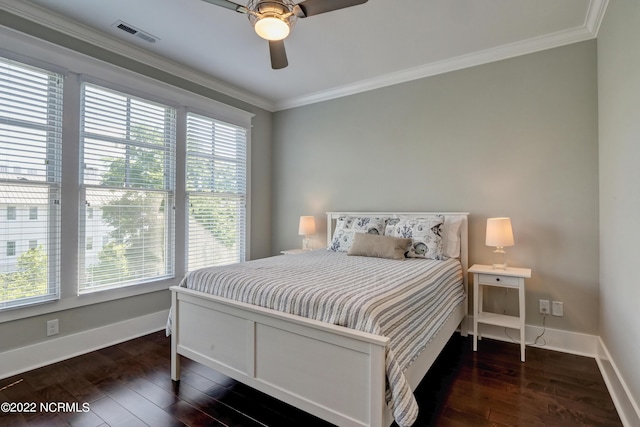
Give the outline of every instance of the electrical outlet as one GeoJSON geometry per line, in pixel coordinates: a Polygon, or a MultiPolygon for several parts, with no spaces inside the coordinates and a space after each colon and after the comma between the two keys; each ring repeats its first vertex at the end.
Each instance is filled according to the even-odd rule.
{"type": "Polygon", "coordinates": [[[47,321],[46,325],[47,327],[47,336],[57,335],[59,332],[59,324],[58,319],[52,319],[54,320],[47,321]]]}
{"type": "Polygon", "coordinates": [[[550,312],[550,304],[549,300],[541,300],[543,299],[539,300],[539,310],[540,314],[549,314],[550,312]]]}
{"type": "Polygon", "coordinates": [[[555,301],[553,301],[552,304],[552,315],[557,316],[563,316],[563,302],[555,301]]]}

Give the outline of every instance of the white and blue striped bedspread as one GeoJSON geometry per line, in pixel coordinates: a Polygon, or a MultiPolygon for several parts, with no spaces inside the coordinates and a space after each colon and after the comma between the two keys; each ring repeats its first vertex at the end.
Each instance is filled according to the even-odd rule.
{"type": "Polygon", "coordinates": [[[458,305],[465,301],[461,263],[456,259],[441,261],[409,258],[402,261],[354,256],[321,250],[295,255],[278,256],[221,267],[206,268],[189,273],[182,282],[181,286],[235,300],[387,337],[391,340],[386,352],[387,402],[397,423],[403,427],[412,425],[418,414],[417,404],[403,373],[437,333],[458,305]]]}

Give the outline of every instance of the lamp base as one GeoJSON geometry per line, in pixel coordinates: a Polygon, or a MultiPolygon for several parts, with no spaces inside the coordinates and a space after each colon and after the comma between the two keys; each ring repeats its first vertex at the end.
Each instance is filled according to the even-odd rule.
{"type": "Polygon", "coordinates": [[[307,236],[305,236],[302,241],[302,248],[304,251],[308,251],[312,250],[311,243],[311,238],[307,236]]]}
{"type": "Polygon", "coordinates": [[[494,255],[494,259],[495,261],[492,265],[493,269],[500,270],[507,270],[506,253],[502,247],[497,247],[495,251],[493,251],[494,255]]]}

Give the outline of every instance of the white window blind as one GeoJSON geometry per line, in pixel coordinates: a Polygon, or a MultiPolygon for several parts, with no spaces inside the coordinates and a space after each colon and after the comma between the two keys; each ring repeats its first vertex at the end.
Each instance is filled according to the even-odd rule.
{"type": "Polygon", "coordinates": [[[82,166],[81,177],[84,200],[80,224],[80,267],[79,292],[84,293],[159,280],[172,277],[174,273],[174,219],[176,112],[175,108],[88,83],[83,83],[81,125],[82,166]]]}
{"type": "Polygon", "coordinates": [[[187,155],[186,166],[187,176],[186,185],[188,204],[187,266],[189,271],[203,267],[229,264],[244,261],[246,248],[247,147],[247,129],[188,112],[187,117],[187,155]]]}
{"type": "Polygon", "coordinates": [[[52,300],[59,298],[60,212],[63,75],[0,58],[0,247],[6,247],[0,253],[0,309],[8,308],[52,300]]]}

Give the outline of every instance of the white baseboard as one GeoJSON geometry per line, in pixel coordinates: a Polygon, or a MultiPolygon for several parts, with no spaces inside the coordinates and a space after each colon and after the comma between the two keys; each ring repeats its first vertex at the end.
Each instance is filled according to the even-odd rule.
{"type": "Polygon", "coordinates": [[[164,329],[168,317],[169,309],[85,331],[78,333],[57,338],[0,353],[0,379],[2,379],[44,366],[116,344],[163,329],[164,329]]]}
{"type": "MultiPolygon", "coordinates": [[[[0,380],[5,378],[119,343],[160,330],[164,329],[168,315],[168,309],[158,312],[70,335],[0,353],[0,380]]],[[[640,426],[640,410],[602,340],[598,336],[547,328],[542,338],[545,340],[545,345],[534,345],[537,347],[595,358],[624,426],[640,426]]],[[[517,332],[511,330],[507,336],[504,328],[490,325],[480,325],[482,337],[511,342],[517,342],[517,332]]],[[[542,331],[542,327],[526,325],[525,335],[527,343],[532,343],[542,331]]],[[[469,316],[469,334],[473,335],[473,318],[469,316]]]]}
{"type": "Polygon", "coordinates": [[[596,360],[618,413],[624,426],[629,427],[636,426],[640,426],[640,407],[631,394],[624,380],[604,343],[600,337],[597,341],[597,351],[596,360]]]}
{"type": "MultiPolygon", "coordinates": [[[[545,345],[530,345],[535,347],[590,357],[595,359],[602,375],[620,418],[625,427],[631,427],[640,426],[640,407],[634,399],[610,354],[599,336],[585,334],[547,328],[541,338],[545,340],[545,345]]],[[[507,336],[503,327],[488,325],[479,325],[481,336],[502,341],[513,342],[518,342],[518,332],[510,329],[507,336]]],[[[529,346],[542,332],[542,327],[526,325],[525,330],[526,341],[529,346]]],[[[473,317],[470,316],[469,325],[469,334],[473,335],[473,317]]]]}
{"type": "MultiPolygon", "coordinates": [[[[535,340],[543,331],[542,326],[525,325],[525,339],[528,346],[546,349],[584,356],[595,358],[597,353],[597,344],[598,336],[549,328],[544,329],[544,333],[538,341],[539,344],[533,344],[535,340]]],[[[479,326],[481,336],[502,341],[519,343],[519,333],[515,330],[507,330],[506,333],[504,327],[483,324],[479,326]]],[[[469,334],[473,335],[473,316],[469,316],[469,334]]]]}

